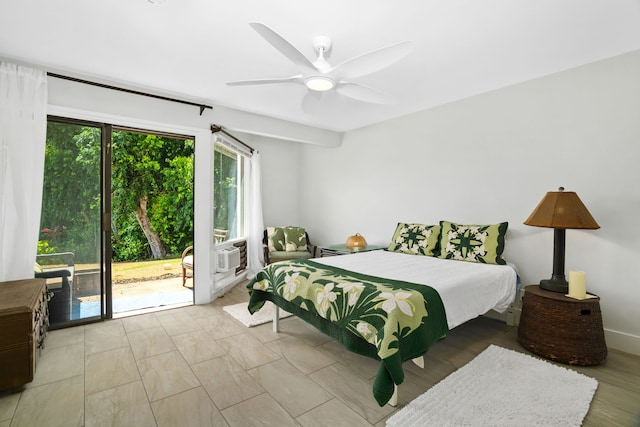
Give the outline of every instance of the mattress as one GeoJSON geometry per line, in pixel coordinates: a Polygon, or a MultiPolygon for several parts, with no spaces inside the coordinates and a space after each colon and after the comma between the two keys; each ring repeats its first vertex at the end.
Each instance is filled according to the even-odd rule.
{"type": "Polygon", "coordinates": [[[373,276],[431,286],[438,291],[445,307],[448,327],[452,329],[492,309],[503,313],[514,300],[517,290],[517,274],[513,265],[482,264],[463,261],[447,260],[427,256],[403,254],[381,250],[377,250],[350,255],[316,258],[313,261],[373,276]]]}

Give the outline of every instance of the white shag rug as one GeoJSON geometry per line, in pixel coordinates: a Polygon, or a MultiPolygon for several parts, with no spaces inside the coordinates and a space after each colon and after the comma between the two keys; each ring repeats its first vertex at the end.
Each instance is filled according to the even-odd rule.
{"type": "Polygon", "coordinates": [[[403,408],[387,420],[387,427],[430,426],[580,426],[589,409],[591,401],[598,385],[596,380],[569,369],[515,351],[492,345],[466,365],[454,372],[403,408]]]}
{"type": "MultiPolygon", "coordinates": [[[[273,312],[276,307],[270,301],[266,301],[262,308],[253,314],[249,314],[247,302],[223,307],[224,312],[225,311],[248,327],[255,326],[273,321],[273,312]]],[[[279,319],[291,316],[292,314],[281,309],[279,309],[279,319]]]]}

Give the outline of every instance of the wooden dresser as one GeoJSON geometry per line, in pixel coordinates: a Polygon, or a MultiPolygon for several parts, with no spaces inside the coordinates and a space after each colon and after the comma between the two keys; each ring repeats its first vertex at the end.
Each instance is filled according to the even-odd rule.
{"type": "Polygon", "coordinates": [[[28,279],[0,283],[0,390],[10,389],[20,390],[23,385],[33,380],[40,350],[43,346],[49,322],[46,284],[44,279],[28,279]]]}

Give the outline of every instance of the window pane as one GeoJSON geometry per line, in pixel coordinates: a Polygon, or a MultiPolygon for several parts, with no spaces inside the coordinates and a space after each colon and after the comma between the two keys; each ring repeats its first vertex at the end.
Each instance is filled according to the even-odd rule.
{"type": "Polygon", "coordinates": [[[228,230],[227,238],[232,239],[243,235],[242,219],[242,171],[243,157],[234,152],[228,148],[216,144],[214,154],[214,203],[215,209],[214,224],[214,228],[219,229],[228,230]]]}

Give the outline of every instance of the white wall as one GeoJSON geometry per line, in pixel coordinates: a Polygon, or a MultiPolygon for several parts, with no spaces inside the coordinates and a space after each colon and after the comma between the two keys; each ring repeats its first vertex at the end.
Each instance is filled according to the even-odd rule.
{"type": "Polygon", "coordinates": [[[303,190],[300,183],[302,172],[300,164],[300,152],[303,145],[295,142],[253,135],[242,135],[242,140],[260,152],[261,157],[263,205],[263,218],[265,226],[277,226],[296,225],[300,224],[300,212],[299,195],[303,190]]]}
{"type": "Polygon", "coordinates": [[[637,282],[640,272],[640,228],[635,224],[640,210],[640,50],[628,54],[520,84],[347,133],[340,148],[302,146],[303,190],[300,194],[301,220],[320,244],[341,243],[351,234],[359,232],[371,243],[387,244],[398,221],[434,223],[440,220],[480,223],[510,222],[505,257],[519,266],[524,284],[534,284],[552,275],[553,230],[531,227],[522,224],[547,191],[554,191],[560,186],[577,193],[602,228],[594,231],[567,230],[566,270],[586,270],[588,290],[600,296],[607,341],[610,347],[640,354],[640,287],[637,282]]]}

